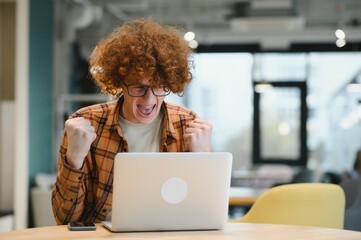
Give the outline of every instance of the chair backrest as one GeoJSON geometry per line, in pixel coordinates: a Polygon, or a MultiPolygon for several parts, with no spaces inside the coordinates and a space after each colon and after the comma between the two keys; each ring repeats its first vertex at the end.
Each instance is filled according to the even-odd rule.
{"type": "Polygon", "coordinates": [[[361,231],[361,178],[357,178],[359,179],[354,179],[346,180],[341,183],[341,187],[343,187],[345,191],[346,197],[346,204],[348,200],[349,202],[349,206],[345,205],[347,206],[345,211],[344,228],[348,230],[361,231]]]}
{"type": "Polygon", "coordinates": [[[358,179],[348,179],[341,181],[340,185],[343,189],[345,193],[346,201],[346,209],[354,205],[355,202],[358,195],[361,195],[361,178],[356,178],[358,179]]]}
{"type": "Polygon", "coordinates": [[[335,184],[321,183],[300,183],[296,184],[287,184],[271,188],[262,194],[253,205],[246,215],[237,221],[242,222],[296,225],[311,226],[334,228],[342,229],[344,222],[345,200],[345,196],[341,187],[335,184]]]}

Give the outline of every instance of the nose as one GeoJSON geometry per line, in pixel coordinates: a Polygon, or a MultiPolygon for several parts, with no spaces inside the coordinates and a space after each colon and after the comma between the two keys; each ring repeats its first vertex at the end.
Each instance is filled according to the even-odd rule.
{"type": "Polygon", "coordinates": [[[156,97],[153,93],[151,89],[152,88],[147,88],[145,95],[144,94],[143,99],[148,100],[150,100],[156,97]]]}

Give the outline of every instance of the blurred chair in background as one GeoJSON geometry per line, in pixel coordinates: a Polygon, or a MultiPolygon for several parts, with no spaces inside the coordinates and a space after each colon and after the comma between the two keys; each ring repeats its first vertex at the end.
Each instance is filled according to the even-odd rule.
{"type": "Polygon", "coordinates": [[[350,171],[345,171],[343,174],[343,179],[354,179],[361,178],[361,150],[358,150],[356,153],[356,154],[353,167],[350,171]]]}
{"type": "Polygon", "coordinates": [[[311,170],[305,167],[306,168],[302,168],[299,172],[295,173],[290,181],[286,183],[276,183],[272,186],[278,186],[286,184],[303,183],[310,183],[314,182],[315,177],[314,176],[314,171],[311,170]]]}
{"type": "Polygon", "coordinates": [[[257,223],[282,224],[324,227],[342,229],[344,225],[345,199],[345,195],[341,187],[335,184],[321,183],[300,183],[298,184],[287,184],[271,188],[261,195],[246,214],[245,216],[237,220],[231,220],[234,222],[257,223]]]}
{"type": "Polygon", "coordinates": [[[356,179],[361,178],[361,149],[356,152],[354,163],[352,169],[341,172],[343,173],[329,171],[325,172],[322,177],[321,182],[325,183],[329,183],[340,184],[346,180],[351,179],[356,179]]]}
{"type": "Polygon", "coordinates": [[[35,227],[53,226],[56,225],[55,219],[52,211],[51,200],[52,188],[56,180],[57,174],[39,173],[35,176],[36,187],[35,185],[30,191],[31,195],[31,204],[33,216],[34,226],[35,227]]]}
{"type": "Polygon", "coordinates": [[[323,183],[327,183],[340,184],[340,183],[342,180],[342,175],[338,173],[330,171],[326,171],[328,172],[323,173],[323,175],[320,181],[323,183]]]}
{"type": "Polygon", "coordinates": [[[346,196],[346,204],[345,217],[344,228],[348,230],[350,230],[361,231],[361,178],[357,178],[359,179],[351,179],[345,180],[339,185],[344,189],[346,196]]]}
{"type": "Polygon", "coordinates": [[[340,185],[343,189],[345,193],[346,200],[346,204],[345,208],[347,209],[351,207],[355,204],[357,198],[361,191],[361,178],[357,179],[349,179],[343,180],[340,184],[340,185]]]}
{"type": "Polygon", "coordinates": [[[0,233],[2,232],[6,232],[14,230],[14,213],[11,211],[0,211],[0,233]]]}

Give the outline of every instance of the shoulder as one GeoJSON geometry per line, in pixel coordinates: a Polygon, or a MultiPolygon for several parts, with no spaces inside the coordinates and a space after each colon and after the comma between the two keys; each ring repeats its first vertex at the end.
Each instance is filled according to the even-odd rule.
{"type": "Polygon", "coordinates": [[[169,121],[178,126],[178,124],[183,125],[187,124],[185,123],[191,121],[198,117],[196,113],[189,109],[185,107],[181,106],[177,104],[172,103],[164,102],[165,109],[165,113],[168,117],[169,121]]]}
{"type": "Polygon", "coordinates": [[[101,103],[88,106],[80,109],[70,116],[70,118],[81,117],[87,118],[88,119],[95,120],[101,118],[108,118],[106,117],[113,114],[110,113],[116,112],[118,104],[116,100],[111,102],[101,103]]]}
{"type": "Polygon", "coordinates": [[[171,118],[173,117],[177,117],[181,116],[187,118],[195,119],[197,116],[197,114],[191,110],[187,108],[173,103],[165,102],[164,102],[166,110],[168,114],[171,118]]]}

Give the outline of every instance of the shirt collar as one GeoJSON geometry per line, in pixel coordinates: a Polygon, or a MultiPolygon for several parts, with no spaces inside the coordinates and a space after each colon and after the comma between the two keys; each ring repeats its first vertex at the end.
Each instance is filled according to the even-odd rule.
{"type": "Polygon", "coordinates": [[[164,123],[163,132],[165,129],[166,133],[166,136],[171,138],[175,138],[176,140],[177,133],[176,135],[176,131],[173,125],[172,123],[171,125],[169,113],[167,107],[167,103],[163,101],[162,107],[164,114],[163,125],[164,123]]]}

